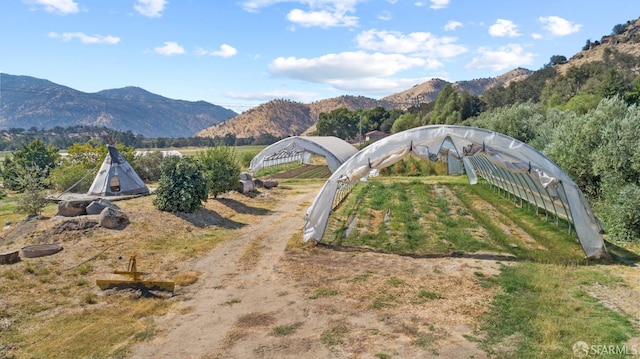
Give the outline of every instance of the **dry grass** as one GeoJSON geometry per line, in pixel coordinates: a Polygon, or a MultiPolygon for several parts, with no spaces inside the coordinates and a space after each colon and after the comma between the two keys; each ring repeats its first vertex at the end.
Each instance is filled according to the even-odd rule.
{"type": "MultiPolygon", "coordinates": [[[[0,357],[30,358],[109,357],[123,357],[133,343],[150,339],[157,331],[151,318],[168,312],[180,299],[181,288],[196,283],[201,274],[190,267],[191,260],[202,256],[273,208],[277,202],[275,192],[250,198],[236,193],[231,193],[222,199],[206,201],[202,209],[190,214],[175,214],[158,211],[151,203],[153,196],[141,197],[125,201],[114,202],[128,214],[131,222],[125,229],[111,230],[86,225],[86,218],[72,218],[54,217],[56,205],[48,206],[45,212],[48,219],[26,223],[15,223],[0,239],[0,247],[7,251],[14,250],[26,245],[45,242],[59,242],[65,249],[54,256],[24,260],[13,265],[0,267],[0,291],[11,294],[0,299],[0,316],[3,320],[0,332],[0,357]],[[125,270],[130,255],[137,255],[138,270],[148,273],[146,279],[175,280],[178,297],[166,299],[151,299],[100,291],[95,284],[96,279],[114,277],[113,270],[125,270]]],[[[256,247],[251,256],[258,255],[260,247],[256,247]]]]}

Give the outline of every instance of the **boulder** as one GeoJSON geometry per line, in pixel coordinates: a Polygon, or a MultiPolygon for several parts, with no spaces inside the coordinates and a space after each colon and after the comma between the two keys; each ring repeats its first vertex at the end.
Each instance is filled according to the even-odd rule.
{"type": "Polygon", "coordinates": [[[99,222],[101,226],[105,228],[112,229],[121,228],[125,226],[129,223],[129,219],[127,214],[123,210],[113,208],[105,207],[100,214],[99,218],[99,222]]]}
{"type": "Polygon", "coordinates": [[[105,208],[119,209],[119,207],[111,202],[105,199],[100,198],[99,200],[93,201],[86,207],[86,211],[87,215],[97,215],[101,213],[105,208]]]}
{"type": "Polygon", "coordinates": [[[278,185],[278,181],[274,179],[268,179],[263,181],[263,187],[266,189],[268,189],[279,186],[278,185]]]}
{"type": "Polygon", "coordinates": [[[58,203],[58,211],[57,215],[68,217],[72,217],[79,216],[87,214],[86,209],[90,202],[86,200],[64,200],[59,202],[58,203]]]}

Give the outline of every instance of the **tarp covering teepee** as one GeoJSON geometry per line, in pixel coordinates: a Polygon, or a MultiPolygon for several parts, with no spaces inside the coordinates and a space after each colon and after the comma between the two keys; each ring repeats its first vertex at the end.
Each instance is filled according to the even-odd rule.
{"type": "Polygon", "coordinates": [[[141,179],[114,145],[107,145],[107,154],[88,192],[89,195],[110,196],[141,194],[148,194],[149,190],[141,179]]]}
{"type": "Polygon", "coordinates": [[[434,160],[443,147],[448,149],[449,163],[458,166],[461,160],[471,185],[477,183],[479,176],[512,195],[558,217],[565,218],[575,229],[586,256],[590,258],[600,258],[607,255],[599,220],[594,215],[588,202],[572,179],[551,160],[535,149],[517,140],[502,134],[479,128],[456,126],[435,125],[420,127],[401,132],[385,138],[361,150],[346,161],[332,174],[320,191],[306,213],[303,240],[318,242],[322,239],[330,213],[333,209],[346,194],[342,189],[348,189],[371,172],[391,165],[410,154],[422,159],[434,160]]]}

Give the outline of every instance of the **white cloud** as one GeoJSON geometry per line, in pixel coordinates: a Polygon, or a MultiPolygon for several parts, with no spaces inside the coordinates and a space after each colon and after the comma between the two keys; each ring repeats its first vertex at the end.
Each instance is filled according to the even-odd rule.
{"type": "Polygon", "coordinates": [[[515,44],[511,44],[495,50],[485,47],[477,49],[481,56],[473,59],[465,68],[470,69],[488,69],[496,71],[500,71],[508,68],[529,65],[533,63],[535,55],[532,53],[525,53],[521,45],[515,44]]]}
{"type": "Polygon", "coordinates": [[[533,39],[538,40],[542,39],[543,37],[543,35],[538,33],[532,33],[531,36],[533,39]]]}
{"type": "Polygon", "coordinates": [[[48,33],[48,37],[56,39],[60,39],[67,42],[72,40],[77,39],[86,44],[116,44],[120,42],[120,38],[109,35],[105,36],[99,35],[87,35],[81,32],[70,32],[59,34],[55,32],[48,33]]]}
{"type": "Polygon", "coordinates": [[[320,27],[324,28],[335,27],[348,27],[357,26],[358,18],[353,16],[348,16],[344,13],[334,11],[332,12],[324,10],[318,11],[305,11],[298,9],[294,9],[287,14],[287,20],[304,27],[320,27]]]}
{"type": "Polygon", "coordinates": [[[241,2],[241,3],[242,8],[246,11],[251,12],[255,12],[259,11],[260,8],[262,8],[277,4],[278,3],[291,1],[289,0],[248,0],[246,1],[241,2]]]}
{"type": "Polygon", "coordinates": [[[287,19],[295,24],[305,27],[312,27],[316,26],[325,28],[332,27],[346,27],[357,26],[358,22],[358,17],[350,15],[356,11],[356,4],[367,0],[248,0],[241,3],[244,10],[250,12],[256,12],[263,8],[284,2],[297,3],[308,7],[304,9],[293,9],[287,15],[287,19]]]}
{"type": "Polygon", "coordinates": [[[464,46],[456,44],[457,38],[453,37],[443,37],[439,38],[427,32],[416,32],[405,35],[399,32],[389,31],[379,31],[374,29],[362,32],[357,35],[356,39],[359,48],[368,50],[395,53],[411,53],[415,55],[427,56],[441,58],[450,58],[468,51],[464,46]]]}
{"type": "Polygon", "coordinates": [[[155,53],[166,56],[170,56],[175,55],[184,54],[185,52],[184,48],[177,43],[170,41],[166,41],[168,42],[164,42],[164,46],[160,47],[156,47],[154,50],[155,53]]]}
{"type": "Polygon", "coordinates": [[[463,25],[461,22],[455,21],[449,20],[451,21],[448,21],[444,28],[445,31],[453,31],[457,29],[458,28],[463,27],[463,25]]]}
{"type": "Polygon", "coordinates": [[[450,0],[430,0],[431,3],[430,8],[435,9],[439,9],[446,8],[449,4],[450,0]]]}
{"type": "Polygon", "coordinates": [[[24,0],[28,4],[33,4],[38,5],[43,7],[45,11],[62,15],[73,14],[79,12],[79,8],[77,3],[72,0],[24,0]]]}
{"type": "Polygon", "coordinates": [[[165,7],[167,3],[167,0],[137,0],[136,4],[134,5],[134,9],[140,14],[144,16],[151,17],[161,17],[165,7]]]}
{"type": "Polygon", "coordinates": [[[383,21],[388,21],[392,19],[392,15],[391,12],[387,11],[383,11],[378,15],[378,19],[382,20],[383,21]]]}
{"type": "Polygon", "coordinates": [[[291,78],[318,83],[330,83],[343,80],[350,81],[370,77],[386,77],[411,68],[424,66],[428,64],[424,59],[397,54],[367,53],[361,51],[357,52],[346,52],[335,54],[329,54],[314,58],[310,58],[280,57],[273,60],[269,66],[269,72],[275,76],[291,78]]]}
{"type": "Polygon", "coordinates": [[[516,37],[522,35],[518,31],[518,27],[512,21],[503,19],[498,19],[495,24],[491,25],[489,28],[489,35],[496,37],[516,37]]]}
{"type": "Polygon", "coordinates": [[[580,24],[575,24],[563,18],[555,16],[550,16],[548,17],[540,17],[538,20],[543,26],[544,29],[548,31],[555,36],[565,36],[577,32],[581,29],[582,25],[580,24]]]}
{"type": "Polygon", "coordinates": [[[409,87],[428,80],[424,78],[391,78],[398,73],[418,66],[423,68],[436,65],[424,59],[395,54],[391,54],[356,52],[346,52],[335,54],[330,54],[315,58],[308,59],[304,58],[276,58],[269,66],[270,73],[274,76],[294,79],[330,85],[336,90],[382,95],[386,95],[391,92],[404,90],[409,87]]]}
{"type": "Polygon", "coordinates": [[[233,47],[227,44],[222,44],[219,50],[210,51],[202,49],[197,51],[199,55],[208,55],[221,57],[226,58],[228,58],[236,55],[238,51],[233,47]]]}

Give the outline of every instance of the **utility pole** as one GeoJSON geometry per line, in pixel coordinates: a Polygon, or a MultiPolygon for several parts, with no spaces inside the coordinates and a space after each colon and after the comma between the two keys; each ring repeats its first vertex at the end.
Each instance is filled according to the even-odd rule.
{"type": "Polygon", "coordinates": [[[362,116],[359,116],[359,142],[358,149],[361,149],[362,131],[362,116]]]}

